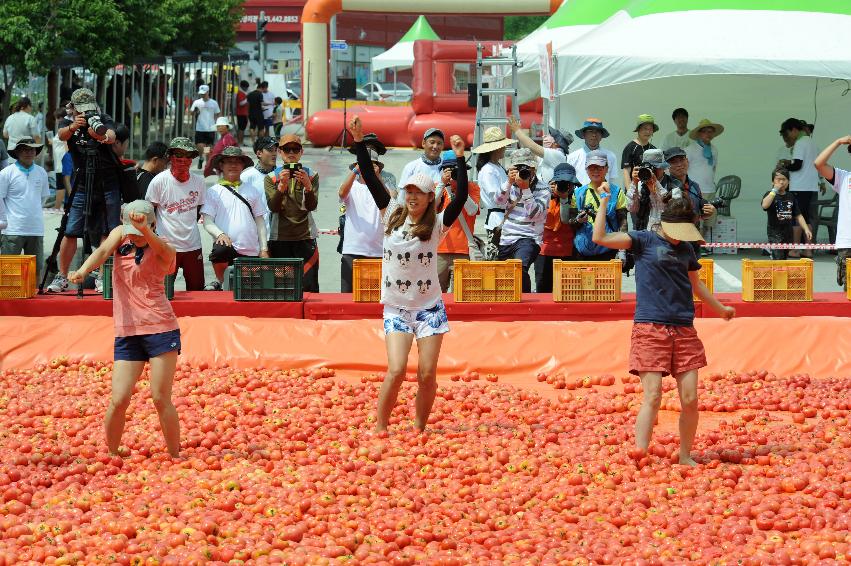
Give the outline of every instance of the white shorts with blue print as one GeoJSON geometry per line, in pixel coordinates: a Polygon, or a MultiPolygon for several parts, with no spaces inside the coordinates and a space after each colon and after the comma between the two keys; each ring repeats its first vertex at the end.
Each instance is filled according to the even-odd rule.
{"type": "Polygon", "coordinates": [[[418,311],[399,308],[385,305],[383,314],[385,335],[394,332],[413,334],[416,339],[424,338],[449,332],[448,320],[444,304],[441,299],[436,305],[428,309],[418,311]]]}

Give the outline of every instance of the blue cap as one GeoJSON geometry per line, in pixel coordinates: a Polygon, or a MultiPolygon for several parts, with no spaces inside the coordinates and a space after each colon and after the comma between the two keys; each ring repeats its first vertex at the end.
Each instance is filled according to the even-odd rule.
{"type": "Polygon", "coordinates": [[[582,128],[575,131],[576,135],[580,137],[584,137],[586,131],[590,129],[597,130],[601,132],[602,138],[605,138],[609,136],[608,130],[603,126],[603,122],[601,120],[594,118],[586,118],[583,124],[582,128]]]}
{"type": "MultiPolygon", "coordinates": [[[[440,170],[451,167],[458,167],[458,159],[454,151],[455,150],[444,150],[441,154],[441,162],[439,166],[440,170]]],[[[465,163],[466,168],[470,170],[470,166],[465,163]]]]}
{"type": "Polygon", "coordinates": [[[555,167],[553,177],[551,178],[551,182],[566,181],[575,185],[581,185],[581,183],[576,176],[575,168],[571,165],[566,163],[561,163],[555,167]]]}

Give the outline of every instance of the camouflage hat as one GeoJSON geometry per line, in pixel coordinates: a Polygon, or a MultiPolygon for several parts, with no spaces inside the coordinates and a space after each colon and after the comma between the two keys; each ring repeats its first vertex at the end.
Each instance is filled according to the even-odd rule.
{"type": "Polygon", "coordinates": [[[86,88],[81,88],[73,91],[71,98],[71,103],[74,107],[75,110],[82,113],[90,111],[97,111],[98,109],[96,100],[93,92],[86,88]]]}
{"type": "Polygon", "coordinates": [[[190,153],[193,158],[198,156],[199,153],[194,143],[189,138],[183,137],[177,137],[172,139],[168,148],[167,155],[171,155],[173,150],[182,150],[190,153]]]}
{"type": "Polygon", "coordinates": [[[243,169],[253,166],[254,164],[253,160],[242,152],[241,148],[233,146],[227,146],[218,154],[213,157],[210,162],[210,167],[215,171],[220,173],[222,171],[221,166],[222,159],[236,157],[241,159],[243,163],[243,169]]]}

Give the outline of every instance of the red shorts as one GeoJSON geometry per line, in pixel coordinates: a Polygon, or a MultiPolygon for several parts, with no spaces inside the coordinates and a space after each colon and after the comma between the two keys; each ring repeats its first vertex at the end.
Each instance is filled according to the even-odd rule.
{"type": "Polygon", "coordinates": [[[699,369],[707,365],[704,347],[694,327],[674,326],[651,323],[635,323],[632,330],[629,364],[631,373],[637,375],[641,372],[658,372],[675,376],[693,370],[699,369]]]}

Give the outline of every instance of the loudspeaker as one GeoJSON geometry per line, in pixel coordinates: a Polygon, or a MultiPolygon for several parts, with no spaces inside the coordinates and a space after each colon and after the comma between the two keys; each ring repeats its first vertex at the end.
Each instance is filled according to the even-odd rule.
{"type": "Polygon", "coordinates": [[[356,99],[356,80],[351,78],[338,78],[337,87],[337,99],[343,99],[352,100],[356,99]]]}
{"type": "MultiPolygon", "coordinates": [[[[477,108],[477,87],[476,83],[467,83],[468,97],[468,107],[473,108],[477,108]]],[[[489,107],[489,96],[484,96],[482,100],[482,108],[489,107]]],[[[488,88],[488,83],[483,83],[483,88],[488,88]]]]}

